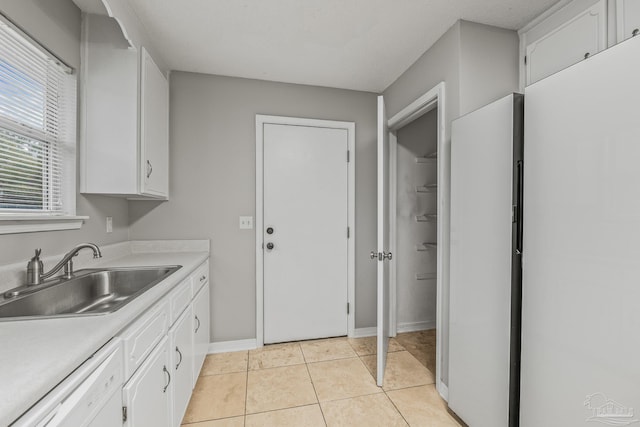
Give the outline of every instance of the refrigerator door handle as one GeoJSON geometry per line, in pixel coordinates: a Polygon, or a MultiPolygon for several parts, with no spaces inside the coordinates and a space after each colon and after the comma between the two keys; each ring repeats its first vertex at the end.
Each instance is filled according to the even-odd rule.
{"type": "Polygon", "coordinates": [[[523,161],[519,160],[516,164],[516,187],[517,191],[516,200],[516,226],[517,230],[516,235],[516,246],[515,250],[516,254],[522,254],[523,244],[523,226],[522,222],[523,218],[523,161]]]}

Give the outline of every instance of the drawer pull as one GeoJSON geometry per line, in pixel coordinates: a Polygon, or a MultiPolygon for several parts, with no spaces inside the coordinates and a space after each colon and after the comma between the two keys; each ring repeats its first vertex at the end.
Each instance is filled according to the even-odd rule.
{"type": "Polygon", "coordinates": [[[181,352],[178,347],[177,345],[175,349],[175,350],[178,354],[180,358],[179,359],[178,363],[176,365],[176,369],[177,371],[182,362],[183,358],[183,356],[181,352]]]}
{"type": "Polygon", "coordinates": [[[171,376],[169,372],[166,367],[167,366],[163,366],[163,372],[165,372],[166,373],[168,377],[168,381],[166,385],[165,385],[163,389],[163,393],[166,393],[166,391],[168,387],[170,384],[171,380],[171,376]]]}
{"type": "Polygon", "coordinates": [[[201,323],[197,315],[195,317],[196,322],[197,320],[197,325],[195,329],[194,333],[197,333],[201,325],[201,323]]]}

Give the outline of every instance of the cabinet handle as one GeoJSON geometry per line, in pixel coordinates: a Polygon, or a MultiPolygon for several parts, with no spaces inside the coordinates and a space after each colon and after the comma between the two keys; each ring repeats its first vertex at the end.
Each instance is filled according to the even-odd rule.
{"type": "Polygon", "coordinates": [[[204,281],[206,278],[206,276],[204,275],[200,277],[200,282],[204,281]]]}
{"type": "Polygon", "coordinates": [[[632,37],[633,37],[637,36],[640,31],[640,29],[637,28],[633,30],[632,33],[632,37]]]}
{"type": "Polygon", "coordinates": [[[148,159],[147,161],[147,172],[146,177],[149,178],[152,173],[153,170],[151,162],[148,159]]]}
{"type": "Polygon", "coordinates": [[[163,389],[163,393],[166,393],[166,391],[168,387],[169,386],[171,381],[171,377],[170,373],[167,369],[166,366],[163,366],[163,372],[165,372],[166,373],[168,377],[168,381],[166,385],[165,385],[163,389]]]}
{"type": "Polygon", "coordinates": [[[197,333],[201,325],[201,323],[197,315],[196,314],[195,319],[198,323],[197,322],[197,326],[194,332],[195,333],[197,333]]]}
{"type": "Polygon", "coordinates": [[[176,369],[177,371],[182,362],[183,358],[183,356],[181,352],[178,347],[177,345],[175,349],[175,350],[178,354],[181,357],[176,365],[176,369]]]}
{"type": "Polygon", "coordinates": [[[584,54],[584,59],[588,59],[590,55],[590,53],[588,52],[584,54]]]}

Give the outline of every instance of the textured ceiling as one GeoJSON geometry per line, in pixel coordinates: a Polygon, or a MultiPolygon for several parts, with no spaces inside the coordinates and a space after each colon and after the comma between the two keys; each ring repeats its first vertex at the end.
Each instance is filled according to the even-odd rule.
{"type": "Polygon", "coordinates": [[[396,79],[449,28],[461,19],[517,30],[558,0],[179,0],[129,0],[170,69],[377,92],[381,92],[396,79]]]}

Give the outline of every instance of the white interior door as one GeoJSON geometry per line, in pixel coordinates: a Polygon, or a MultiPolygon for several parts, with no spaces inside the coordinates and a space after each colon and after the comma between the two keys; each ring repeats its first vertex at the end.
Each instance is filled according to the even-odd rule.
{"type": "Polygon", "coordinates": [[[265,124],[263,128],[264,154],[263,188],[264,196],[263,208],[264,228],[258,232],[263,233],[264,303],[264,343],[271,343],[347,335],[348,270],[348,166],[347,161],[348,133],[346,129],[278,124],[265,124]]]}
{"type": "Polygon", "coordinates": [[[528,87],[525,93],[525,134],[522,339],[521,426],[638,425],[640,418],[640,366],[638,362],[640,319],[640,143],[640,109],[635,95],[640,93],[640,37],[625,41],[581,63],[528,87]]]}
{"type": "Polygon", "coordinates": [[[389,162],[389,144],[387,120],[383,96],[378,96],[378,131],[377,154],[377,251],[371,255],[377,261],[377,384],[382,387],[386,364],[389,336],[389,308],[390,296],[389,261],[393,255],[389,251],[389,162]]]}

